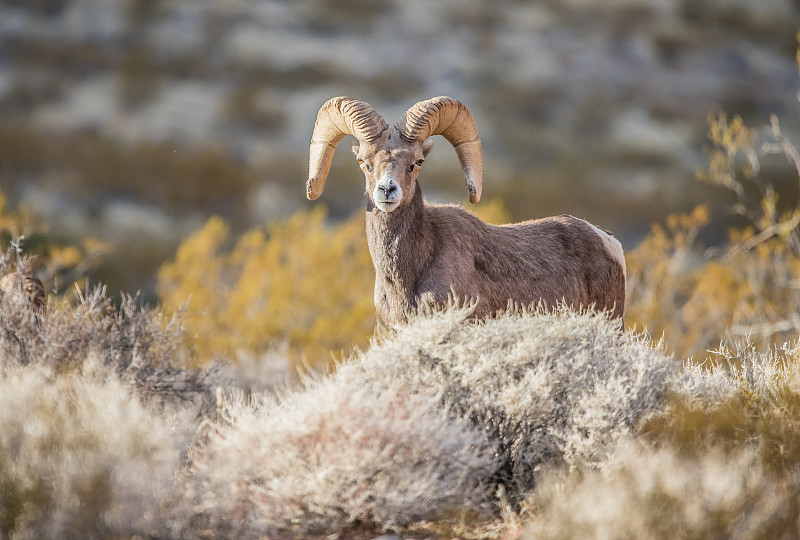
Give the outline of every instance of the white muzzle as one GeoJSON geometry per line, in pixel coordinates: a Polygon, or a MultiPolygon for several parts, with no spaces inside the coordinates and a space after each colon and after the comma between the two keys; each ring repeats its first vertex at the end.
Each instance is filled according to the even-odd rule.
{"type": "Polygon", "coordinates": [[[375,204],[380,210],[388,213],[396,209],[402,198],[402,188],[396,183],[391,175],[384,175],[377,183],[372,193],[375,204]]]}

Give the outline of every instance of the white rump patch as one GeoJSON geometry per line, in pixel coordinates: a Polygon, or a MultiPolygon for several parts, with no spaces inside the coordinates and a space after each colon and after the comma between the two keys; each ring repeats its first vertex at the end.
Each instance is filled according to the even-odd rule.
{"type": "Polygon", "coordinates": [[[599,235],[603,242],[606,249],[610,254],[620,265],[622,269],[624,278],[626,275],[626,265],[622,246],[618,239],[593,225],[587,221],[586,223],[599,235]]]}

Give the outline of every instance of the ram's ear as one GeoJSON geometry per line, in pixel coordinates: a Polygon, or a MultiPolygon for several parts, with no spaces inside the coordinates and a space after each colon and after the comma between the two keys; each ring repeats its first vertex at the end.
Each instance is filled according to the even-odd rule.
{"type": "Polygon", "coordinates": [[[352,143],[351,149],[352,153],[356,156],[358,156],[358,153],[360,149],[360,146],[358,142],[357,141],[352,143]]]}
{"type": "Polygon", "coordinates": [[[434,145],[434,141],[433,139],[429,139],[423,143],[423,155],[426,159],[432,149],[434,145]]]}

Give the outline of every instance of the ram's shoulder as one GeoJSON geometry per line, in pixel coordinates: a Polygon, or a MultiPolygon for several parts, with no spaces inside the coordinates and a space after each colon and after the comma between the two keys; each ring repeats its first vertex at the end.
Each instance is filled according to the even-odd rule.
{"type": "Polygon", "coordinates": [[[442,230],[477,231],[486,230],[492,228],[476,216],[459,205],[449,204],[426,203],[427,220],[434,226],[442,230]]]}

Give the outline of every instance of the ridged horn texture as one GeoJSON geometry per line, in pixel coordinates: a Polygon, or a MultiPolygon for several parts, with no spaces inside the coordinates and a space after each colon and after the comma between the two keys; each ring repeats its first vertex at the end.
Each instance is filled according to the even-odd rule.
{"type": "Polygon", "coordinates": [[[336,147],[342,138],[346,135],[353,135],[361,142],[369,142],[379,137],[388,127],[383,118],[376,112],[372,106],[365,102],[346,97],[337,97],[329,100],[320,108],[311,140],[309,166],[309,178],[307,182],[307,197],[312,200],[316,199],[322,194],[336,147]]]}
{"type": "Polygon", "coordinates": [[[406,141],[423,141],[434,135],[441,135],[450,142],[455,149],[465,176],[471,203],[479,202],[482,190],[482,155],[481,144],[473,118],[466,106],[456,99],[442,96],[419,102],[406,111],[401,121],[395,127],[406,141]]]}

